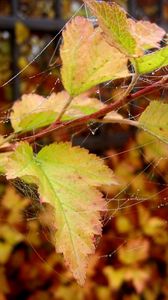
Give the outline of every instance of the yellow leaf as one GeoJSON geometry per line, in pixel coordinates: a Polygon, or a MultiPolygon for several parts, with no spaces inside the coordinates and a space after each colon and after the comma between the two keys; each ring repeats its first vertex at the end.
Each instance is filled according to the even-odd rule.
{"type": "Polygon", "coordinates": [[[61,72],[62,76],[62,80],[65,88],[71,96],[75,96],[80,94],[88,90],[92,87],[103,82],[114,79],[130,76],[127,66],[127,58],[115,48],[110,46],[104,39],[101,32],[100,28],[94,28],[91,22],[84,18],[80,17],[77,17],[68,24],[63,32],[63,44],[61,48],[62,67],[61,72]]]}
{"type": "Polygon", "coordinates": [[[119,260],[123,263],[127,265],[133,264],[144,260],[148,258],[149,250],[149,245],[150,247],[148,240],[140,238],[135,238],[131,240],[128,240],[127,244],[119,248],[118,253],[119,260]]]}

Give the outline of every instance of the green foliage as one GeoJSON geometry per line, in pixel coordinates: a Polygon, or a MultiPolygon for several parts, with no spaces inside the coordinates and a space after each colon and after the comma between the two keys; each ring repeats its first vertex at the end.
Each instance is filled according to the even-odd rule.
{"type": "Polygon", "coordinates": [[[136,61],[137,72],[140,74],[144,74],[152,72],[158,69],[168,65],[168,47],[165,47],[153,53],[137,58],[136,61]]]}

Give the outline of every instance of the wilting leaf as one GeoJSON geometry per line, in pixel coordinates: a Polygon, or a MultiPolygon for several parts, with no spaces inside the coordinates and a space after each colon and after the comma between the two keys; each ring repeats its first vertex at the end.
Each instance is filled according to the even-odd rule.
{"type": "Polygon", "coordinates": [[[136,58],[136,68],[138,73],[141,74],[149,73],[158,69],[164,67],[168,65],[168,47],[165,47],[160,50],[153,52],[155,53],[148,54],[138,58],[136,58]]]}
{"type": "MultiPolygon", "coordinates": [[[[36,94],[26,94],[22,96],[21,101],[15,102],[10,118],[13,127],[16,132],[21,131],[28,131],[42,127],[50,124],[54,122],[59,114],[63,109],[69,98],[70,97],[68,93],[64,91],[57,94],[53,93],[47,98],[45,98],[36,94]]],[[[69,120],[74,119],[80,117],[84,115],[90,114],[106,106],[98,100],[94,98],[90,98],[84,95],[80,95],[80,96],[73,99],[73,101],[67,110],[61,120],[69,120]]]]}
{"type": "Polygon", "coordinates": [[[136,53],[136,49],[137,47],[135,38],[134,38],[130,32],[130,26],[125,12],[120,6],[115,3],[109,4],[103,1],[99,2],[98,2],[94,0],[84,0],[84,1],[92,11],[94,14],[98,19],[99,24],[102,29],[109,44],[115,47],[125,54],[128,55],[133,55],[136,53]]]}
{"type": "Polygon", "coordinates": [[[127,67],[127,58],[115,48],[110,46],[103,38],[100,28],[94,28],[91,22],[84,18],[80,17],[75,17],[67,26],[63,33],[63,44],[61,48],[62,68],[61,72],[62,76],[62,80],[65,88],[71,96],[78,95],[86,91],[92,87],[100,83],[110,80],[130,76],[127,67]]]}
{"type": "Polygon", "coordinates": [[[105,184],[115,184],[116,182],[112,173],[103,163],[102,160],[91,154],[89,155],[87,151],[78,147],[73,147],[68,143],[52,144],[43,148],[35,157],[32,148],[26,143],[21,143],[16,150],[10,157],[7,167],[7,178],[12,179],[19,177],[38,186],[38,190],[41,198],[46,202],[50,203],[54,208],[55,224],[53,224],[57,230],[54,238],[57,252],[63,253],[66,262],[74,276],[81,285],[84,284],[88,258],[89,255],[95,252],[94,240],[95,236],[100,235],[102,225],[100,219],[100,211],[106,210],[106,205],[101,193],[95,188],[105,184]]]}
{"type": "Polygon", "coordinates": [[[168,141],[168,117],[167,119],[168,113],[168,104],[157,101],[151,101],[149,105],[141,115],[139,119],[139,123],[141,127],[142,128],[148,132],[152,134],[156,137],[167,143],[168,141]]]}
{"type": "Polygon", "coordinates": [[[153,48],[159,48],[160,46],[159,42],[161,41],[166,32],[164,32],[166,31],[154,23],[152,23],[148,21],[137,21],[137,22],[132,19],[128,19],[129,24],[130,26],[130,30],[135,39],[137,44],[139,48],[143,50],[153,48]]]}

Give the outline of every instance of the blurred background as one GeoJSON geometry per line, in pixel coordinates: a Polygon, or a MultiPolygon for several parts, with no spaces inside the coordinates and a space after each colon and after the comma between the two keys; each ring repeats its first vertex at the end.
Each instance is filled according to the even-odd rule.
{"type": "MultiPolygon", "coordinates": [[[[168,163],[167,159],[168,146],[143,132],[136,130],[125,125],[102,125],[95,124],[73,138],[73,143],[78,144],[101,156],[114,171],[121,185],[116,187],[104,188],[104,192],[109,198],[109,211],[103,218],[104,225],[103,236],[97,247],[97,252],[91,259],[88,269],[86,284],[84,288],[79,287],[65,267],[62,257],[56,254],[50,238],[51,226],[47,214],[48,208],[40,205],[36,189],[28,186],[18,180],[8,183],[5,178],[1,175],[0,195],[0,300],[122,300],[168,300],[168,193],[168,163]]],[[[74,14],[86,16],[86,10],[81,1],[74,0],[0,0],[0,131],[0,135],[6,135],[11,130],[8,118],[12,104],[17,99],[24,93],[36,92],[47,96],[62,89],[59,72],[61,62],[59,56],[59,46],[61,42],[61,30],[64,25],[74,14]],[[20,74],[10,81],[10,77],[20,74]]],[[[137,19],[151,20],[166,29],[168,25],[168,1],[144,0],[117,1],[127,10],[129,15],[137,19]]],[[[126,105],[121,111],[123,115],[132,119],[141,113],[150,100],[161,97],[168,102],[167,92],[164,88],[149,96],[139,99],[133,104],[126,105]]],[[[93,91],[103,101],[114,101],[120,96],[127,82],[117,81],[107,85],[100,85],[98,90],[93,91]],[[119,87],[116,92],[116,85],[119,87]]],[[[167,69],[156,72],[154,76],[145,76],[137,82],[136,90],[166,73],[167,69]]],[[[40,148],[43,144],[59,139],[54,134],[40,141],[36,146],[40,148]]],[[[69,139],[71,132],[66,132],[64,140],[69,139]]]]}

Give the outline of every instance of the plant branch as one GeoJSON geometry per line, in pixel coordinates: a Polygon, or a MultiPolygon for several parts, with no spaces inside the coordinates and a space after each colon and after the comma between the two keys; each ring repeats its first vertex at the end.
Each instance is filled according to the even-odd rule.
{"type": "Polygon", "coordinates": [[[130,101],[140,97],[148,94],[154,91],[164,83],[168,78],[168,76],[163,77],[160,81],[153,83],[153,84],[142,89],[137,92],[130,94],[125,98],[119,99],[118,101],[114,102],[94,113],[89,115],[87,115],[77,119],[63,123],[56,124],[54,123],[50,126],[48,128],[44,129],[36,134],[36,135],[28,137],[22,139],[27,141],[30,143],[34,141],[34,138],[40,138],[44,136],[50,132],[55,131],[59,132],[59,133],[63,130],[81,125],[87,124],[89,121],[93,121],[104,116],[108,113],[112,111],[116,110],[120,108],[124,105],[128,103],[130,101]]]}
{"type": "Polygon", "coordinates": [[[58,116],[56,122],[60,121],[62,117],[65,113],[67,109],[71,103],[73,99],[74,98],[70,96],[70,97],[67,102],[58,116]]]}
{"type": "MultiPolygon", "coordinates": [[[[164,76],[160,81],[156,82],[151,85],[144,88],[134,93],[130,94],[126,97],[110,104],[96,112],[92,114],[84,116],[80,118],[66,122],[61,122],[63,123],[57,122],[53,123],[53,124],[46,128],[41,130],[37,133],[31,136],[26,137],[22,137],[22,135],[21,134],[15,135],[15,138],[20,139],[20,141],[26,141],[30,143],[31,143],[38,139],[43,137],[51,132],[55,131],[59,134],[66,129],[72,128],[78,126],[87,124],[87,123],[98,119],[104,116],[108,113],[112,111],[117,110],[128,103],[130,101],[146,95],[150,93],[155,91],[156,89],[161,87],[163,83],[164,83],[168,80],[168,76],[164,76]]],[[[0,152],[7,152],[13,150],[15,146],[15,144],[8,145],[10,146],[0,148],[0,152]]]]}
{"type": "Polygon", "coordinates": [[[115,119],[108,118],[110,119],[106,118],[104,119],[95,119],[94,121],[97,123],[109,124],[110,123],[114,124],[116,123],[120,124],[129,125],[137,127],[139,127],[139,122],[133,120],[127,119],[113,118],[115,119]]]}
{"type": "Polygon", "coordinates": [[[134,59],[132,59],[134,64],[135,73],[133,75],[130,83],[123,96],[125,98],[129,95],[137,82],[137,81],[139,77],[139,73],[138,75],[136,64],[136,60],[134,59]]]}

